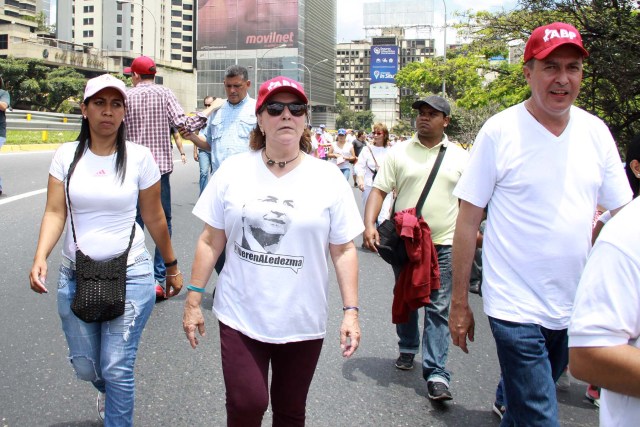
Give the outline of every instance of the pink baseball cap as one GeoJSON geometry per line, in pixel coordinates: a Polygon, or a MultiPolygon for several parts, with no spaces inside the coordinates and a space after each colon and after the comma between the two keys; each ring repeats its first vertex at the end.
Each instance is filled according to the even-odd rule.
{"type": "Polygon", "coordinates": [[[555,49],[563,45],[570,44],[575,46],[580,50],[584,57],[590,55],[583,46],[582,37],[576,28],[570,24],[559,22],[554,23],[536,28],[532,33],[526,44],[523,58],[525,63],[533,58],[540,60],[544,59],[555,49]]]}
{"type": "Polygon", "coordinates": [[[88,80],[85,88],[83,101],[106,88],[113,88],[119,91],[122,95],[125,102],[127,98],[126,91],[126,87],[124,82],[109,74],[104,74],[97,77],[88,80]]]}
{"type": "Polygon", "coordinates": [[[142,75],[156,74],[156,65],[154,61],[150,58],[145,56],[138,57],[132,62],[131,67],[126,67],[124,70],[124,74],[132,74],[132,72],[142,75]]]}
{"type": "Polygon", "coordinates": [[[301,84],[296,81],[283,76],[278,76],[263,83],[259,88],[258,97],[256,104],[256,113],[259,111],[268,98],[278,93],[290,93],[297,96],[306,104],[308,103],[308,99],[301,84]]]}

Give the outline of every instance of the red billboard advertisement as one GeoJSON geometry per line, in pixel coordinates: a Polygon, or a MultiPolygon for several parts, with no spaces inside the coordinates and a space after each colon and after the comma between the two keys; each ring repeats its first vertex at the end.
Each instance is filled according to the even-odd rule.
{"type": "Polygon", "coordinates": [[[205,50],[234,49],[259,49],[270,48],[285,44],[292,48],[297,41],[298,33],[298,0],[198,0],[198,23],[196,48],[200,51],[205,50]]]}

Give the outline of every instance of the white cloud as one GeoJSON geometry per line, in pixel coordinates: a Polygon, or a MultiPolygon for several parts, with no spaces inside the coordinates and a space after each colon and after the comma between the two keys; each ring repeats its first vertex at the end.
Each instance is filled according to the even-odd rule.
{"type": "MultiPolygon", "coordinates": [[[[363,5],[366,0],[339,0],[337,3],[337,42],[348,42],[352,40],[365,39],[365,33],[363,21],[363,5]]],[[[466,0],[444,0],[446,3],[448,24],[453,19],[453,15],[456,11],[477,10],[487,10],[491,11],[508,10],[515,8],[516,4],[516,0],[474,0],[473,7],[469,7],[469,2],[466,0]]],[[[442,28],[444,24],[444,9],[443,0],[434,0],[434,26],[442,28]]],[[[436,40],[437,53],[441,54],[443,43],[443,32],[441,31],[435,31],[434,36],[436,40]]],[[[455,35],[452,29],[447,30],[447,43],[453,43],[455,35]]]]}

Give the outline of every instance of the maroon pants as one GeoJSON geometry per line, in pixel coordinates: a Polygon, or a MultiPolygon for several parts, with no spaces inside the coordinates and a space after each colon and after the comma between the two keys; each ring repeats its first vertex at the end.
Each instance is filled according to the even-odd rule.
{"type": "Polygon", "coordinates": [[[271,363],[272,376],[270,393],[274,427],[289,426],[304,426],[306,401],[308,392],[320,354],[324,339],[278,344],[265,343],[250,338],[224,324],[219,322],[222,364],[226,393],[227,426],[232,427],[239,426],[244,427],[261,426],[264,413],[267,409],[269,402],[268,371],[271,363]]]}

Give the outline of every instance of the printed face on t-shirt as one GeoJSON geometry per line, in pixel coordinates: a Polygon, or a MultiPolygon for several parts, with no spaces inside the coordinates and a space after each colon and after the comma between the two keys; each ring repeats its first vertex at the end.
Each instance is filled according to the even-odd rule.
{"type": "Polygon", "coordinates": [[[272,253],[276,250],[282,238],[286,233],[289,227],[291,220],[291,214],[294,208],[294,204],[293,200],[279,198],[275,196],[270,195],[245,203],[243,210],[243,223],[245,236],[250,235],[265,249],[272,253]]]}

